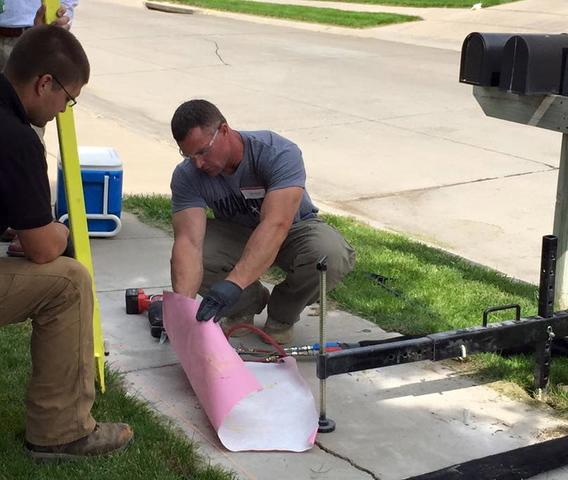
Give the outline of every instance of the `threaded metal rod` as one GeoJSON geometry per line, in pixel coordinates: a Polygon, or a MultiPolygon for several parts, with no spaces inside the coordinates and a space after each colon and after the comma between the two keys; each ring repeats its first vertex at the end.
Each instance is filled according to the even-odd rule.
{"type": "MultiPolygon", "coordinates": [[[[325,336],[325,320],[327,313],[327,299],[326,293],[327,285],[326,276],[327,266],[324,259],[324,263],[320,271],[320,355],[325,355],[326,351],[325,336]]],[[[320,419],[325,419],[326,415],[326,379],[320,379],[320,419]]]]}
{"type": "MultiPolygon", "coordinates": [[[[320,341],[319,356],[320,364],[325,362],[326,358],[325,321],[327,314],[327,281],[326,277],[327,271],[327,257],[323,256],[317,263],[317,269],[320,273],[320,341]]],[[[326,416],[326,378],[320,379],[320,411],[318,432],[323,433],[329,433],[335,431],[335,422],[326,416]]]]}

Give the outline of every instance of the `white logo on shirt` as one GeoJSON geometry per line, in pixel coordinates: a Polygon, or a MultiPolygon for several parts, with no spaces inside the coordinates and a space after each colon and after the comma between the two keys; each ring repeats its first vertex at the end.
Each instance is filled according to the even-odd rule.
{"type": "Polygon", "coordinates": [[[265,197],[266,191],[264,187],[246,187],[240,189],[241,193],[245,199],[249,200],[250,199],[261,199],[265,197]]]}

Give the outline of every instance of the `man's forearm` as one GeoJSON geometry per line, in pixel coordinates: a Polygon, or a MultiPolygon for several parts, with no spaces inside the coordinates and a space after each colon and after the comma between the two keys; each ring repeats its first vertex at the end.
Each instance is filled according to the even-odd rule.
{"type": "Polygon", "coordinates": [[[171,261],[171,278],[173,291],[191,298],[195,297],[201,285],[203,274],[203,265],[201,253],[191,246],[178,242],[174,242],[171,261]]]}
{"type": "Polygon", "coordinates": [[[255,281],[273,264],[278,252],[288,233],[290,226],[286,223],[264,221],[259,224],[250,237],[245,247],[240,259],[227,277],[227,279],[237,284],[243,289],[255,281]]]}
{"type": "Polygon", "coordinates": [[[64,252],[67,247],[69,232],[68,228],[64,224],[57,222],[52,222],[45,226],[27,230],[17,230],[18,236],[24,253],[29,260],[39,264],[48,263],[56,259],[64,252]]]}
{"type": "Polygon", "coordinates": [[[63,254],[67,247],[69,239],[70,232],[68,228],[65,224],[55,221],[52,226],[56,229],[58,239],[57,250],[57,256],[63,254]]]}

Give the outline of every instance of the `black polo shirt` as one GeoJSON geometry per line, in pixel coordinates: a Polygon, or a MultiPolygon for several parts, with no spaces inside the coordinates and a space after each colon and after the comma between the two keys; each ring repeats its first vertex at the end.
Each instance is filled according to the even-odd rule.
{"type": "Polygon", "coordinates": [[[9,226],[17,230],[22,230],[40,227],[49,224],[53,219],[52,215],[49,182],[44,148],[36,133],[31,127],[23,106],[14,89],[4,75],[0,73],[0,231],[9,226]]]}

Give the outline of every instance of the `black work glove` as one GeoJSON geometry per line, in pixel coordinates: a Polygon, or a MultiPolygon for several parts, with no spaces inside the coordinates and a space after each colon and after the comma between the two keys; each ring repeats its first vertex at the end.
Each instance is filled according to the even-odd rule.
{"type": "Polygon", "coordinates": [[[197,321],[206,321],[213,317],[215,322],[219,321],[223,313],[237,302],[243,290],[235,283],[227,280],[223,280],[213,284],[205,296],[204,296],[196,315],[197,321]]]}

